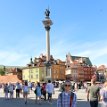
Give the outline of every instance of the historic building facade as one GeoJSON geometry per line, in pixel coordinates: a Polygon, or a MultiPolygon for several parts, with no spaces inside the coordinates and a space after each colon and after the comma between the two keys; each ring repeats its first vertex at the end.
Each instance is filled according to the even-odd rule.
{"type": "Polygon", "coordinates": [[[87,57],[72,56],[71,57],[70,52],[67,56],[66,54],[66,69],[65,73],[67,78],[69,78],[74,81],[90,81],[92,76],[96,71],[96,68],[92,66],[92,64],[89,58],[87,57]]]}
{"type": "Polygon", "coordinates": [[[37,82],[44,81],[45,77],[45,72],[46,68],[44,67],[39,67],[41,66],[37,67],[38,66],[34,67],[27,67],[23,68],[23,74],[22,72],[23,77],[22,77],[24,81],[35,82],[37,82]]]}
{"type": "MultiPolygon", "coordinates": [[[[22,74],[23,80],[31,81],[32,82],[43,81],[47,81],[49,78],[48,79],[46,75],[48,75],[47,72],[46,57],[45,55],[41,54],[39,58],[35,58],[33,62],[32,58],[30,59],[30,63],[26,66],[28,67],[24,67],[22,71],[22,74]]],[[[51,77],[50,79],[53,81],[58,80],[65,80],[65,62],[62,61],[58,59],[59,60],[55,60],[51,55],[50,59],[49,63],[50,63],[48,67],[50,67],[51,73],[52,74],[48,74],[52,76],[51,77]]]]}
{"type": "Polygon", "coordinates": [[[62,60],[57,60],[55,65],[54,63],[51,68],[52,70],[52,80],[65,80],[65,62],[60,61],[62,60]]]}

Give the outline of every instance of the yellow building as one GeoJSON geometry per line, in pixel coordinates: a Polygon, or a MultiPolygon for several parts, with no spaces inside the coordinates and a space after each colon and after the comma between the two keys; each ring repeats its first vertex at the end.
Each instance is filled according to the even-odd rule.
{"type": "Polygon", "coordinates": [[[37,82],[44,81],[46,74],[46,67],[34,67],[30,66],[32,67],[27,67],[23,68],[22,73],[22,80],[26,81],[24,80],[32,82],[36,82],[39,81],[37,82]]]}
{"type": "Polygon", "coordinates": [[[22,73],[22,80],[26,80],[31,82],[35,82],[39,81],[38,82],[44,81],[48,82],[46,81],[50,79],[53,81],[58,80],[65,80],[65,62],[60,60],[61,59],[54,60],[53,56],[52,55],[49,62],[50,64],[49,66],[46,61],[46,56],[42,55],[38,58],[35,58],[33,62],[31,57],[30,62],[31,63],[27,64],[27,67],[23,68],[22,73]]]}

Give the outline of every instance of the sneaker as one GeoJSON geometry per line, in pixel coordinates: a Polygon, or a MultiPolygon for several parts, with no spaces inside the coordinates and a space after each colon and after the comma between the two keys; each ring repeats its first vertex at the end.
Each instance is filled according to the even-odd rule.
{"type": "Polygon", "coordinates": [[[49,103],[52,104],[52,102],[49,103]]]}
{"type": "Polygon", "coordinates": [[[50,101],[47,102],[50,104],[52,104],[52,102],[50,101]]]}
{"type": "Polygon", "coordinates": [[[25,104],[27,104],[27,101],[25,101],[25,104]]]}

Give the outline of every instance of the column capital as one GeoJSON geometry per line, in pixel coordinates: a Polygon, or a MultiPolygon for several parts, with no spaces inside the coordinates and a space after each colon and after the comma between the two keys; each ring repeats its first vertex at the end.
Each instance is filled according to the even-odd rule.
{"type": "Polygon", "coordinates": [[[48,26],[45,26],[46,31],[50,31],[50,28],[52,27],[48,26]]]}

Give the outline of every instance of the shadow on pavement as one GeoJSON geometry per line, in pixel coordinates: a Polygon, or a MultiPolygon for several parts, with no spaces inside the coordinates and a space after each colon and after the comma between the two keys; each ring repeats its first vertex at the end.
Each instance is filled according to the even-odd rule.
{"type": "MultiPolygon", "coordinates": [[[[43,99],[41,104],[37,104],[35,101],[35,99],[29,99],[28,97],[28,101],[26,105],[23,98],[19,98],[15,99],[17,98],[9,99],[8,100],[2,97],[0,99],[0,107],[57,107],[57,103],[56,105],[57,101],[57,99],[53,99],[52,104],[48,103],[48,101],[44,101],[43,99]]],[[[89,102],[85,101],[81,100],[83,99],[78,99],[77,103],[77,107],[90,107],[90,106],[89,102]]],[[[102,107],[100,105],[99,103],[99,107],[102,107]]]]}
{"type": "Polygon", "coordinates": [[[44,101],[43,99],[41,104],[38,104],[36,101],[35,103],[35,99],[29,99],[29,97],[26,105],[23,98],[19,98],[15,99],[17,98],[10,99],[6,99],[2,97],[0,99],[0,107],[56,107],[56,99],[53,99],[52,104],[48,103],[48,101],[44,101]]]}
{"type": "MultiPolygon", "coordinates": [[[[90,107],[90,103],[88,101],[84,101],[80,100],[81,101],[77,101],[77,107],[90,107]]],[[[101,103],[99,103],[98,107],[101,107],[101,103]]]]}

